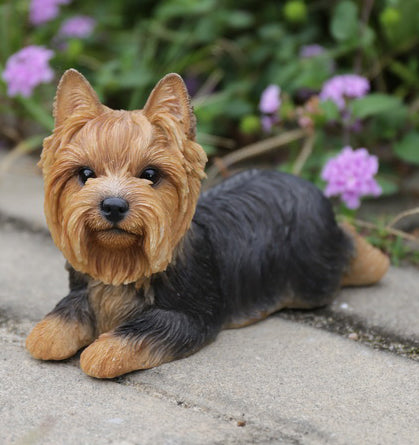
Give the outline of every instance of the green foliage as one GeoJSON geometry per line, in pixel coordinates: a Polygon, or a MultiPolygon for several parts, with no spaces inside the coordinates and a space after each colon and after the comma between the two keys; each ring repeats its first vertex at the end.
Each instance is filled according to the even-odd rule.
{"type": "Polygon", "coordinates": [[[382,190],[382,196],[386,196],[394,194],[398,191],[398,185],[397,181],[394,177],[390,176],[385,176],[381,174],[377,175],[377,181],[380,186],[382,190]]]}
{"type": "Polygon", "coordinates": [[[358,8],[355,2],[347,0],[338,2],[333,13],[330,24],[330,30],[331,34],[337,41],[346,42],[357,38],[359,27],[358,12],[358,8]]]}
{"type": "Polygon", "coordinates": [[[367,236],[367,240],[374,246],[385,252],[390,257],[391,265],[398,267],[404,263],[408,263],[416,265],[419,265],[419,251],[411,247],[404,241],[402,237],[393,235],[387,231],[385,227],[381,227],[378,225],[376,230],[371,230],[367,236]]]}
{"type": "Polygon", "coordinates": [[[284,12],[285,18],[291,23],[301,23],[306,21],[307,17],[307,8],[304,1],[298,0],[290,0],[285,3],[284,12]]]}
{"type": "Polygon", "coordinates": [[[322,117],[325,118],[322,120],[328,122],[332,121],[336,121],[340,119],[340,114],[339,109],[336,104],[332,101],[331,100],[327,100],[320,103],[320,109],[321,109],[323,113],[322,117]]]}
{"type": "Polygon", "coordinates": [[[242,119],[240,123],[240,130],[245,134],[253,134],[259,132],[261,127],[259,117],[255,115],[247,115],[242,118],[242,119]]]}
{"type": "Polygon", "coordinates": [[[415,131],[411,131],[404,136],[400,141],[395,144],[394,149],[396,156],[405,161],[419,166],[419,132],[415,131]]]}
{"type": "Polygon", "coordinates": [[[382,10],[382,11],[379,16],[379,19],[381,24],[384,28],[391,29],[398,25],[399,25],[401,19],[401,15],[398,9],[394,7],[389,6],[382,10]]]}
{"type": "MultiPolygon", "coordinates": [[[[32,26],[28,19],[30,0],[16,0],[0,3],[0,73],[10,56],[24,46],[31,44],[44,45],[56,51],[52,64],[56,74],[55,82],[37,87],[31,99],[7,98],[5,82],[0,81],[0,143],[15,144],[21,139],[51,129],[51,111],[56,83],[64,70],[72,67],[81,71],[90,81],[104,103],[114,108],[134,109],[141,108],[154,84],[167,72],[177,72],[183,76],[190,89],[198,121],[198,132],[213,138],[201,138],[209,156],[223,156],[230,148],[216,142],[227,139],[235,141],[237,147],[269,136],[261,129],[259,105],[261,92],[270,84],[280,85],[282,103],[271,136],[301,127],[315,133],[312,151],[301,167],[301,175],[320,185],[319,173],[326,160],[345,146],[364,147],[380,157],[380,183],[385,194],[396,193],[400,181],[396,178],[400,167],[409,173],[419,166],[419,62],[417,56],[419,44],[419,0],[378,0],[371,2],[356,0],[340,0],[333,2],[290,0],[283,2],[263,2],[223,0],[166,0],[154,1],[74,0],[68,5],[63,5],[57,18],[41,26],[32,26]],[[325,82],[334,75],[356,73],[370,79],[371,91],[366,97],[349,101],[344,113],[331,101],[308,101],[316,98],[325,82]],[[75,38],[62,43],[56,37],[62,21],[76,14],[93,16],[97,22],[94,34],[86,39],[75,38]],[[324,51],[312,57],[301,57],[301,48],[313,44],[322,45],[324,51]]],[[[300,140],[265,161],[292,172],[302,147],[300,140]]]]}
{"type": "Polygon", "coordinates": [[[357,118],[362,119],[398,109],[402,107],[402,103],[399,98],[391,95],[377,93],[375,94],[370,94],[362,98],[357,99],[352,102],[351,110],[354,117],[357,118]]]}

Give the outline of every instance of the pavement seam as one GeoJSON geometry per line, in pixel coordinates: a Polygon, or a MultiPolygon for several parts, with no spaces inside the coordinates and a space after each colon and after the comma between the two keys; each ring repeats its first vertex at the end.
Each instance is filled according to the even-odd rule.
{"type": "MultiPolygon", "coordinates": [[[[129,377],[122,376],[112,380],[117,383],[134,389],[151,397],[157,398],[183,409],[190,409],[211,416],[213,419],[220,420],[226,423],[234,424],[239,428],[246,428],[251,442],[255,444],[280,443],[292,445],[301,445],[306,442],[307,436],[311,435],[313,439],[317,439],[321,443],[330,438],[325,434],[310,425],[300,425],[301,422],[297,422],[287,419],[274,419],[276,428],[274,428],[256,421],[256,418],[248,417],[244,412],[240,415],[228,414],[213,407],[204,406],[186,399],[164,390],[158,389],[153,385],[145,383],[136,383],[129,380],[129,377]],[[284,429],[293,430],[285,434],[284,429]]],[[[244,442],[239,440],[233,442],[240,444],[244,442]]]]}
{"type": "Polygon", "coordinates": [[[334,311],[326,307],[326,308],[314,309],[307,311],[286,309],[272,315],[287,320],[297,322],[338,335],[380,351],[389,353],[419,362],[419,342],[410,338],[386,331],[382,327],[371,325],[363,318],[352,315],[334,311]]]}
{"type": "Polygon", "coordinates": [[[48,229],[40,225],[34,223],[25,219],[13,216],[6,214],[0,210],[0,227],[7,226],[12,226],[16,230],[20,232],[27,232],[35,234],[40,234],[47,238],[51,238],[50,234],[48,229]]]}

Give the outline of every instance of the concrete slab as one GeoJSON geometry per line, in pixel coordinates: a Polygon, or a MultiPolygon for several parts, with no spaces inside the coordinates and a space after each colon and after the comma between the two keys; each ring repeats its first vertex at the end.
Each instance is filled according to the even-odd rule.
{"type": "Polygon", "coordinates": [[[113,382],[95,380],[83,375],[73,363],[44,363],[33,360],[25,353],[20,343],[3,341],[0,345],[0,443],[5,444],[107,444],[129,445],[140,444],[171,444],[176,445],[257,443],[259,431],[253,427],[239,428],[236,420],[194,407],[188,408],[174,400],[169,400],[158,395],[151,395],[140,389],[136,389],[113,382]]]}
{"type": "Polygon", "coordinates": [[[34,233],[24,230],[16,229],[11,223],[2,223],[0,227],[1,248],[0,253],[0,310],[7,312],[10,317],[19,318],[27,318],[31,320],[38,320],[51,310],[59,300],[65,296],[68,291],[67,280],[67,274],[64,268],[65,260],[50,238],[42,233],[34,233]]]}
{"type": "MultiPolygon", "coordinates": [[[[13,218],[17,218],[25,222],[35,228],[47,229],[45,218],[43,212],[43,182],[40,169],[36,165],[37,158],[28,156],[22,156],[15,161],[4,171],[0,171],[0,212],[13,218]]],[[[5,160],[6,154],[4,151],[0,151],[0,167],[2,166],[1,162],[5,160]]]]}
{"type": "Polygon", "coordinates": [[[238,330],[222,332],[215,343],[187,359],[167,364],[155,369],[131,374],[125,381],[138,387],[146,385],[182,400],[187,404],[194,404],[234,416],[241,415],[248,425],[260,423],[273,430],[278,430],[293,443],[314,444],[417,444],[419,436],[419,363],[377,351],[320,330],[276,318],[271,318],[255,325],[238,330]]]}
{"type": "Polygon", "coordinates": [[[409,268],[392,268],[379,285],[361,288],[349,288],[343,289],[330,308],[334,313],[349,317],[355,317],[367,325],[382,327],[387,332],[419,342],[419,269],[411,267],[409,268]]]}
{"type": "Polygon", "coordinates": [[[272,317],[251,327],[222,332],[216,342],[189,358],[166,364],[154,369],[136,372],[113,381],[100,381],[86,377],[78,367],[78,358],[63,362],[40,362],[30,358],[24,349],[23,340],[30,323],[4,325],[0,330],[0,443],[51,443],[76,444],[83,443],[140,444],[240,444],[244,443],[325,444],[416,444],[419,436],[419,363],[377,351],[320,330],[272,317]]]}

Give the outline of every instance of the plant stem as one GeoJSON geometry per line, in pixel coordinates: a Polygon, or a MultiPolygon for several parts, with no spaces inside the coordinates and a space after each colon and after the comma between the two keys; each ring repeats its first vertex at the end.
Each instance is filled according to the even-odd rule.
{"type": "MultiPolygon", "coordinates": [[[[229,167],[237,162],[263,154],[279,147],[284,146],[307,135],[307,131],[303,129],[295,129],[287,132],[244,147],[235,151],[232,153],[220,158],[220,161],[225,168],[229,167]]],[[[213,165],[208,169],[207,174],[208,181],[214,180],[220,170],[217,165],[213,165]]]]}
{"type": "Polygon", "coordinates": [[[296,175],[300,175],[306,162],[312,153],[314,144],[315,137],[315,133],[313,132],[312,134],[308,136],[304,142],[303,146],[293,166],[292,173],[296,175]]]}
{"type": "Polygon", "coordinates": [[[419,207],[415,207],[415,208],[404,211],[395,216],[387,225],[386,228],[391,228],[398,222],[408,216],[413,216],[411,215],[419,214],[419,207]]]}
{"type": "MultiPolygon", "coordinates": [[[[387,232],[393,235],[398,236],[404,239],[411,241],[418,241],[418,238],[403,231],[392,228],[388,226],[387,226],[383,229],[387,232]]],[[[369,222],[357,219],[354,219],[353,222],[357,225],[363,227],[378,230],[382,228],[376,224],[369,222]]]]}
{"type": "MultiPolygon", "coordinates": [[[[361,13],[359,29],[360,39],[363,35],[366,31],[369,19],[375,0],[365,0],[362,2],[363,6],[361,13]]],[[[362,62],[363,54],[362,49],[363,48],[359,47],[354,61],[354,72],[358,74],[361,72],[362,66],[362,62]]]]}
{"type": "Polygon", "coordinates": [[[42,146],[43,139],[45,138],[45,135],[36,135],[26,139],[22,141],[18,144],[9,152],[7,154],[1,162],[0,165],[0,177],[6,172],[7,172],[11,165],[20,157],[42,146]]]}

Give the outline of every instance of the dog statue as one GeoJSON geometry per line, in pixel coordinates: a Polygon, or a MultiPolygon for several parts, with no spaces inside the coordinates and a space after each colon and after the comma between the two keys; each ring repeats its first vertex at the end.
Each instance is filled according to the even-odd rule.
{"type": "Polygon", "coordinates": [[[54,242],[68,260],[70,292],[30,333],[25,344],[34,358],[45,360],[63,360],[85,347],[80,358],[81,367],[88,375],[99,378],[111,378],[136,370],[149,368],[190,355],[215,339],[220,330],[248,325],[284,308],[312,308],[329,304],[342,285],[363,285],[375,283],[384,275],[389,265],[388,257],[370,245],[350,227],[337,225],[330,203],[317,188],[299,177],[273,171],[251,170],[234,176],[199,197],[207,156],[195,140],[196,124],[186,87],[177,74],[166,75],[152,91],[143,110],[129,111],[113,110],[103,105],[86,79],[75,70],[68,70],[60,81],[54,106],[55,130],[45,141],[40,163],[45,180],[45,214],[54,242]]]}

